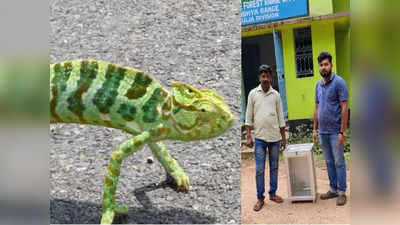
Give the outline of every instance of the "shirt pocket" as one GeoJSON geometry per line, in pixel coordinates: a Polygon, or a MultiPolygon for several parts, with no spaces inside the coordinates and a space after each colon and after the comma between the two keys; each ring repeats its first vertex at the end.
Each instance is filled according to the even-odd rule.
{"type": "Polygon", "coordinates": [[[276,117],[276,113],[277,112],[271,111],[267,113],[268,115],[266,116],[271,117],[276,117]]]}
{"type": "Polygon", "coordinates": [[[273,111],[269,111],[271,112],[267,112],[267,117],[266,115],[267,119],[268,127],[274,128],[274,129],[278,128],[277,117],[277,113],[273,111]]]}

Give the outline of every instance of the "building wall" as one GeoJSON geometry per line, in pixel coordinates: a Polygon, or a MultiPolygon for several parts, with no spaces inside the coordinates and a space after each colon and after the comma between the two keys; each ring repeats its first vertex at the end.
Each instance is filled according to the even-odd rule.
{"type": "Polygon", "coordinates": [[[332,0],[333,2],[333,7],[334,13],[345,12],[350,11],[350,0],[332,0]]]}
{"type": "Polygon", "coordinates": [[[294,39],[293,29],[295,26],[286,27],[281,30],[282,34],[285,80],[288,109],[288,119],[292,120],[312,118],[315,106],[314,98],[315,92],[315,85],[321,78],[318,68],[317,56],[322,51],[328,51],[332,54],[333,60],[333,71],[336,72],[335,32],[333,23],[328,23],[325,21],[316,21],[311,23],[312,43],[314,70],[314,76],[305,78],[296,78],[295,60],[294,39]]]}
{"type": "MultiPolygon", "coordinates": [[[[283,54],[286,91],[288,110],[288,120],[294,120],[311,119],[313,116],[315,105],[314,99],[316,83],[321,79],[318,68],[317,56],[322,51],[329,51],[333,57],[333,71],[337,73],[345,79],[348,85],[350,94],[350,34],[349,25],[341,20],[348,20],[348,18],[344,19],[340,19],[305,22],[301,24],[290,24],[274,28],[282,33],[283,54]],[[311,26],[313,45],[314,73],[314,77],[300,78],[296,77],[294,41],[293,28],[305,26],[311,26]],[[337,25],[338,21],[342,21],[340,26],[337,25]],[[335,23],[338,28],[335,29],[335,23]]],[[[310,16],[312,17],[341,12],[350,11],[349,0],[309,0],[309,4],[310,16]]],[[[242,33],[242,38],[272,33],[272,28],[266,28],[249,31],[242,33]]]]}
{"type": "MultiPolygon", "coordinates": [[[[350,76],[351,72],[350,57],[350,30],[342,31],[338,31],[337,29],[335,39],[336,39],[336,43],[337,63],[337,73],[343,78],[344,78],[347,84],[349,93],[350,95],[351,89],[351,82],[350,76]]],[[[349,101],[350,105],[351,101],[349,101]]]]}
{"type": "Polygon", "coordinates": [[[310,16],[318,16],[325,15],[333,13],[333,7],[332,0],[309,0],[309,8],[310,16]]]}

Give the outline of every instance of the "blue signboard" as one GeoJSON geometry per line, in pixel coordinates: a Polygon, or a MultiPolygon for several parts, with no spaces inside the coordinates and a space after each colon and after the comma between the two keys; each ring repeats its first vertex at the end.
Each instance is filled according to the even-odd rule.
{"type": "Polygon", "coordinates": [[[272,21],[308,15],[308,0],[242,0],[242,7],[241,16],[242,26],[247,25],[272,21]]]}

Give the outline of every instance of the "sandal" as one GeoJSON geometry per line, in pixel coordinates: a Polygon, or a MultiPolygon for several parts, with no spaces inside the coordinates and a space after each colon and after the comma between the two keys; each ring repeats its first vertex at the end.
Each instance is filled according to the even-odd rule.
{"type": "Polygon", "coordinates": [[[283,201],[283,200],[280,196],[276,195],[271,196],[269,198],[270,200],[275,202],[278,203],[282,203],[283,201]]]}
{"type": "Polygon", "coordinates": [[[263,200],[258,200],[256,204],[253,209],[255,210],[253,211],[257,211],[261,210],[262,206],[263,208],[264,202],[263,200]]]}

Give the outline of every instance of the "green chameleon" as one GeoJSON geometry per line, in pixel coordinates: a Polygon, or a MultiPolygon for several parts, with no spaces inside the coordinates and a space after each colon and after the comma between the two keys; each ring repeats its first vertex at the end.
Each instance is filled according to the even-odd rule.
{"type": "Polygon", "coordinates": [[[172,85],[172,94],[163,88],[160,83],[148,75],[135,69],[124,67],[104,61],[78,59],[50,65],[50,123],[73,123],[97,125],[119,129],[131,134],[132,138],[124,142],[118,147],[112,153],[105,177],[102,207],[102,224],[111,224],[116,213],[127,214],[128,208],[115,202],[115,195],[122,161],[127,157],[147,145],[157,159],[165,169],[167,174],[172,177],[177,186],[177,191],[187,192],[189,188],[189,179],[175,159],[171,157],[162,142],[164,140],[173,140],[192,141],[211,138],[222,134],[232,125],[234,118],[223,99],[214,92],[208,89],[198,90],[187,84],[175,82],[172,85]]]}

